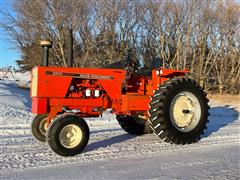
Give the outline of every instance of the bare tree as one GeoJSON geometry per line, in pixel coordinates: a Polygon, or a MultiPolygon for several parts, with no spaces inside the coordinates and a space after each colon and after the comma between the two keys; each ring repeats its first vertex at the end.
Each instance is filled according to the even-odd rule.
{"type": "Polygon", "coordinates": [[[181,0],[176,1],[170,0],[163,1],[149,0],[134,1],[130,0],[37,0],[29,2],[28,0],[12,0],[12,7],[15,12],[5,9],[1,9],[0,12],[4,18],[0,23],[1,27],[10,35],[11,39],[22,52],[22,59],[17,63],[24,69],[29,69],[41,63],[41,50],[39,47],[39,41],[46,38],[52,40],[54,43],[50,56],[50,64],[53,66],[66,66],[66,48],[67,28],[72,28],[74,33],[74,52],[75,66],[80,67],[100,67],[108,63],[112,63],[122,59],[128,54],[134,61],[140,61],[140,64],[145,64],[145,68],[150,68],[153,61],[158,60],[164,68],[179,69],[189,68],[194,78],[203,84],[208,91],[222,93],[240,93],[240,87],[239,83],[240,79],[240,7],[238,3],[234,1],[221,0],[217,1],[205,0],[198,1],[192,0],[187,1],[181,0]]]}

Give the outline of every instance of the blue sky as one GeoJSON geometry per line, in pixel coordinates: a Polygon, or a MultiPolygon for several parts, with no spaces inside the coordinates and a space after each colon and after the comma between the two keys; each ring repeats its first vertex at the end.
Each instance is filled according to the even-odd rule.
{"type": "Polygon", "coordinates": [[[14,46],[14,44],[7,42],[4,38],[6,37],[6,33],[4,33],[1,29],[0,31],[0,67],[13,66],[17,66],[15,62],[17,60],[21,59],[21,54],[14,46]]]}
{"type": "MultiPolygon", "coordinates": [[[[15,45],[6,40],[7,39],[9,39],[6,32],[5,33],[1,27],[0,30],[0,69],[1,67],[12,66],[17,66],[15,62],[17,60],[21,59],[21,53],[17,50],[15,45]]],[[[10,4],[9,6],[10,1],[8,0],[0,0],[0,6],[1,8],[5,8],[10,9],[10,4]]],[[[0,18],[2,22],[3,18],[0,13],[0,18]]]]}

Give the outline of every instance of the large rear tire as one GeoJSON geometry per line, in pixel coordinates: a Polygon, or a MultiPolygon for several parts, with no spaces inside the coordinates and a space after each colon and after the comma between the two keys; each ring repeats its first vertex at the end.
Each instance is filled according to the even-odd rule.
{"type": "Polygon", "coordinates": [[[38,141],[45,142],[46,140],[46,136],[47,126],[46,126],[48,121],[47,116],[48,118],[48,114],[43,114],[39,115],[35,116],[36,117],[32,120],[31,125],[31,131],[33,135],[38,141]]]}
{"type": "Polygon", "coordinates": [[[200,135],[203,134],[204,130],[208,121],[209,110],[208,101],[206,94],[200,86],[194,80],[184,77],[178,77],[169,80],[163,83],[155,93],[150,104],[150,110],[149,110],[151,126],[155,133],[163,140],[167,142],[178,144],[187,144],[198,141],[200,139],[200,135]]]}
{"type": "Polygon", "coordinates": [[[130,134],[135,135],[141,135],[145,134],[152,133],[152,128],[151,130],[150,125],[149,123],[144,121],[139,118],[131,116],[125,115],[117,115],[116,117],[119,124],[122,128],[125,131],[130,134]]]}
{"type": "Polygon", "coordinates": [[[77,115],[73,114],[66,114],[68,115],[63,115],[54,120],[50,125],[47,132],[47,141],[50,148],[56,153],[61,156],[73,156],[80,153],[86,146],[89,140],[90,133],[89,128],[86,122],[82,118],[77,115]]]}

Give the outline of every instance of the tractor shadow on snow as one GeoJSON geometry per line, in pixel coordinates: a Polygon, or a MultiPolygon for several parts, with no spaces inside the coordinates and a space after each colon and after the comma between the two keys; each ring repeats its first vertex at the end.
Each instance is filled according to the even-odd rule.
{"type": "MultiPolygon", "coordinates": [[[[229,125],[229,124],[233,123],[238,120],[239,116],[239,112],[232,107],[228,106],[221,106],[223,107],[218,106],[216,107],[212,107],[210,110],[211,115],[209,117],[209,121],[211,121],[207,124],[207,128],[204,132],[204,136],[205,138],[216,132],[217,132],[222,128],[229,125]]],[[[122,134],[117,136],[116,136],[105,139],[100,141],[94,142],[88,145],[84,151],[84,152],[88,152],[99,149],[100,148],[105,148],[114,144],[120,143],[130,139],[132,139],[136,137],[135,135],[126,134],[122,134]]],[[[107,129],[103,131],[112,131],[107,129]]]]}
{"type": "Polygon", "coordinates": [[[100,148],[105,148],[114,144],[123,142],[136,137],[136,135],[125,134],[121,134],[121,135],[116,136],[106,139],[100,141],[94,142],[88,145],[84,151],[84,152],[88,152],[99,149],[100,148]]]}
{"type": "Polygon", "coordinates": [[[233,123],[238,120],[239,116],[239,112],[233,107],[226,105],[227,106],[222,106],[212,107],[209,111],[211,115],[210,115],[208,119],[209,119],[209,123],[207,124],[207,128],[204,132],[204,136],[202,137],[207,137],[214,133],[219,131],[220,129],[225,127],[232,123],[233,123]]]}

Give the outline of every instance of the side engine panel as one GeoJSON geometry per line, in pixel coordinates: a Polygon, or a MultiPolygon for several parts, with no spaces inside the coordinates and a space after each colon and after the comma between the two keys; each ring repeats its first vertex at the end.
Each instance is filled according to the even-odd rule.
{"type": "Polygon", "coordinates": [[[68,109],[72,109],[76,107],[82,110],[82,113],[88,112],[92,111],[95,115],[101,107],[106,108],[110,108],[112,99],[121,98],[122,89],[122,85],[124,81],[125,77],[125,70],[107,69],[79,68],[69,68],[47,67],[37,67],[32,70],[32,82],[31,87],[32,105],[32,109],[33,113],[39,114],[46,113],[51,108],[59,109],[66,106],[68,109]]]}

